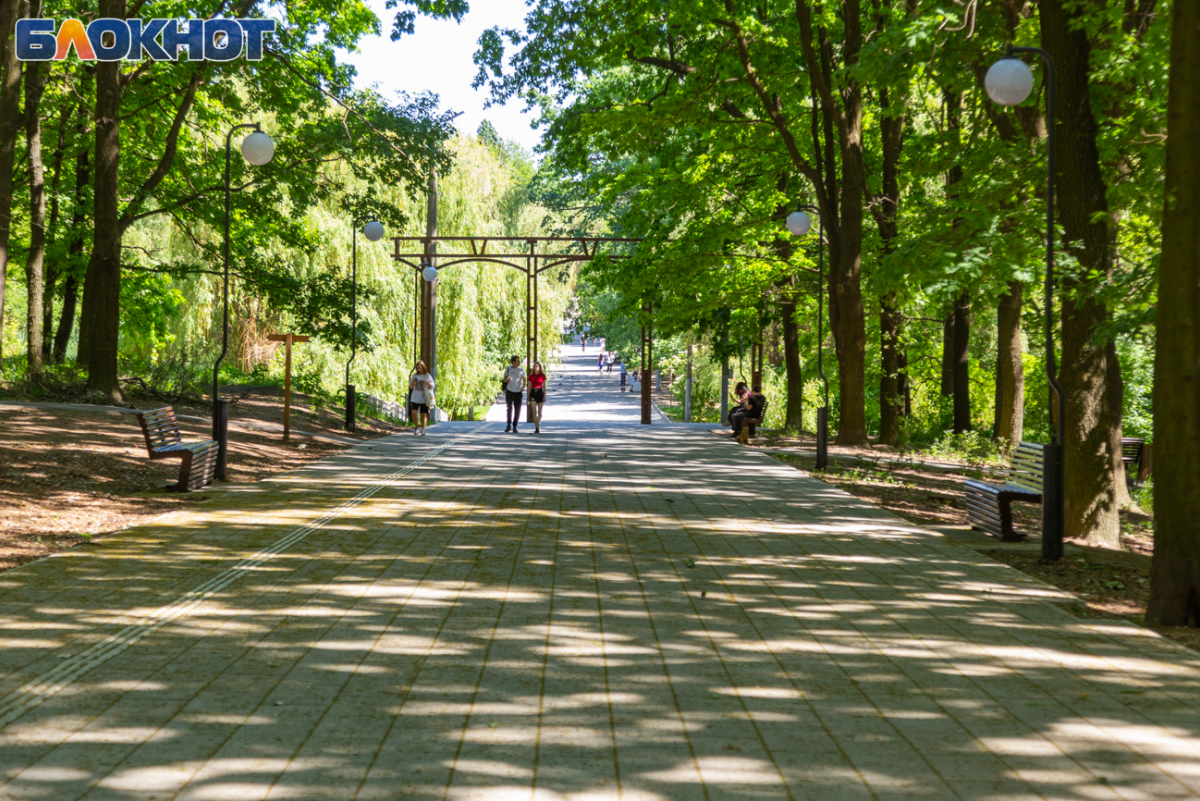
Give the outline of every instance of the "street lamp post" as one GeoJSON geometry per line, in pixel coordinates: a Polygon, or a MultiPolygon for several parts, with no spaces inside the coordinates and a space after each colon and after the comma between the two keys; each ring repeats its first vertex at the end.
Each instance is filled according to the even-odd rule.
{"type": "Polygon", "coordinates": [[[1053,327],[1054,247],[1055,230],[1054,220],[1056,85],[1055,65],[1049,53],[1041,48],[1008,45],[1005,57],[993,64],[985,78],[985,88],[993,101],[1004,106],[1016,106],[1029,97],[1033,86],[1033,76],[1028,66],[1015,56],[1022,53],[1036,54],[1046,66],[1048,174],[1046,200],[1046,273],[1044,286],[1046,371],[1048,382],[1057,402],[1057,418],[1051,443],[1043,448],[1043,536],[1042,553],[1044,559],[1057,560],[1063,556],[1065,512],[1063,448],[1065,440],[1065,397],[1056,375],[1053,327]]]}
{"type": "Polygon", "coordinates": [[[438,282],[438,268],[429,261],[423,261],[419,270],[421,278],[424,282],[422,296],[422,346],[420,358],[424,359],[430,374],[436,378],[437,348],[436,314],[438,282]]]}
{"type": "Polygon", "coordinates": [[[253,132],[242,141],[241,150],[246,161],[255,167],[265,165],[273,158],[275,146],[270,136],[263,132],[259,123],[234,125],[227,134],[224,179],[224,255],[222,300],[223,304],[222,325],[222,350],[214,366],[212,390],[213,404],[213,439],[219,444],[215,475],[218,480],[226,480],[228,428],[228,401],[219,398],[218,384],[219,368],[227,352],[229,321],[229,291],[231,180],[231,141],[233,133],[242,128],[254,128],[253,132]]]}
{"type": "Polygon", "coordinates": [[[811,206],[801,206],[797,211],[790,214],[786,222],[789,231],[795,236],[805,236],[811,229],[812,221],[808,211],[817,214],[819,220],[818,263],[818,326],[817,349],[818,374],[824,385],[824,407],[817,409],[817,443],[816,470],[825,470],[827,466],[829,389],[828,380],[823,371],[823,297],[824,293],[823,278],[823,219],[818,208],[811,206]]]}
{"type": "MultiPolygon", "coordinates": [[[[356,220],[352,226],[352,334],[351,338],[352,352],[345,369],[346,400],[344,429],[349,432],[355,432],[356,391],[354,385],[350,383],[351,364],[356,359],[357,345],[357,239],[358,226],[365,220],[356,220]]],[[[383,225],[375,220],[365,221],[363,228],[364,235],[371,243],[380,240],[384,233],[383,225]]]]}

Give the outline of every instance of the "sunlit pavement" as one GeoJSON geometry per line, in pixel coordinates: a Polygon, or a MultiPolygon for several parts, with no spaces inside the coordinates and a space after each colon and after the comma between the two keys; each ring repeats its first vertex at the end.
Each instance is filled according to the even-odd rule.
{"type": "Polygon", "coordinates": [[[1127,624],[1079,621],[1060,609],[1062,594],[763,456],[686,427],[635,425],[637,406],[612,377],[578,374],[552,392],[542,436],[504,435],[500,423],[438,425],[426,438],[403,435],[365,445],[306,469],[0,576],[0,799],[594,799],[1185,798],[1200,794],[1200,656],[1127,624]],[[601,407],[573,416],[568,393],[601,407]]]}

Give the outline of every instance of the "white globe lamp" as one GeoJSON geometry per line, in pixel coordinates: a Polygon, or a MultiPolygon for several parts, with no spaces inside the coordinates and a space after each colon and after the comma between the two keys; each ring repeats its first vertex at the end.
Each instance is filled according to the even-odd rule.
{"type": "Polygon", "coordinates": [[[363,228],[363,235],[371,242],[379,241],[383,237],[384,231],[383,225],[378,221],[368,221],[363,228]]]}
{"type": "Polygon", "coordinates": [[[788,229],[793,235],[800,236],[806,235],[811,229],[812,223],[810,215],[803,211],[797,211],[789,214],[786,220],[786,225],[788,229]]]}
{"type": "Polygon", "coordinates": [[[1020,104],[1030,96],[1033,86],[1033,75],[1028,66],[1020,59],[1008,57],[995,62],[988,71],[985,77],[985,88],[990,98],[999,105],[1014,106],[1020,104]]]}
{"type": "Polygon", "coordinates": [[[428,282],[432,282],[436,280],[438,273],[437,268],[431,265],[426,265],[422,271],[423,278],[428,282]]]}
{"type": "Polygon", "coordinates": [[[244,139],[241,145],[241,150],[244,157],[251,165],[260,166],[267,164],[272,160],[275,150],[275,146],[271,137],[265,133],[258,131],[251,134],[244,139]]]}

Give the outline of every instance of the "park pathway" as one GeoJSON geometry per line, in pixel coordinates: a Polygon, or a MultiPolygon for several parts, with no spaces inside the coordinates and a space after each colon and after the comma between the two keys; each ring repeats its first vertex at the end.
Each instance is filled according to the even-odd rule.
{"type": "Polygon", "coordinates": [[[543,435],[504,435],[499,422],[437,425],[427,437],[390,437],[63,554],[0,575],[0,799],[220,799],[467,799],[543,801],[934,798],[1167,799],[1200,795],[1200,656],[1127,624],[1076,619],[1059,607],[1070,599],[1039,583],[770,459],[686,426],[636,426],[637,400],[617,391],[618,379],[585,374],[583,356],[567,348],[569,373],[554,381],[543,435]]]}

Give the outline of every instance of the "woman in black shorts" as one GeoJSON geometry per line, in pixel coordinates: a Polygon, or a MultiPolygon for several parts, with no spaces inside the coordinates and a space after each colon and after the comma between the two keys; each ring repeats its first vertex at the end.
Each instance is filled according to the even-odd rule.
{"type": "Polygon", "coordinates": [[[542,409],[545,399],[546,375],[540,362],[534,364],[528,377],[530,409],[531,415],[535,424],[535,434],[540,433],[540,423],[542,416],[542,409]]]}
{"type": "Polygon", "coordinates": [[[435,405],[434,396],[434,378],[429,372],[423,360],[418,360],[414,368],[414,372],[410,379],[410,416],[414,424],[414,435],[424,435],[431,407],[435,405]],[[419,418],[419,428],[415,427],[419,418]]]}

